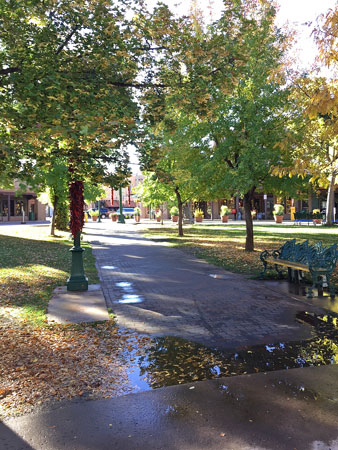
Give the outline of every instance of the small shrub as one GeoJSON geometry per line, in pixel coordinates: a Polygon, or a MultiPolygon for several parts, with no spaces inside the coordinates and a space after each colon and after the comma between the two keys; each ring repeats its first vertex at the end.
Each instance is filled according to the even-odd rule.
{"type": "Polygon", "coordinates": [[[141,209],[139,207],[135,207],[134,210],[134,216],[140,216],[141,214],[141,209]]]}
{"type": "Polygon", "coordinates": [[[315,209],[312,211],[312,215],[313,219],[322,219],[322,215],[319,209],[315,209]]]}
{"type": "Polygon", "coordinates": [[[90,214],[92,217],[98,217],[99,215],[99,211],[97,210],[95,211],[91,211],[90,214]]]}
{"type": "Polygon", "coordinates": [[[220,213],[221,217],[228,216],[230,214],[230,210],[227,205],[223,205],[222,204],[220,213]]]}
{"type": "Polygon", "coordinates": [[[170,210],[170,214],[173,216],[178,216],[179,214],[179,210],[177,206],[173,206],[170,210]]]}
{"type": "Polygon", "coordinates": [[[274,206],[273,215],[276,216],[283,216],[284,214],[284,206],[280,204],[275,204],[274,206]]]}
{"type": "Polygon", "coordinates": [[[200,209],[196,209],[194,213],[195,218],[196,217],[200,217],[204,218],[204,214],[202,210],[200,209]]]}

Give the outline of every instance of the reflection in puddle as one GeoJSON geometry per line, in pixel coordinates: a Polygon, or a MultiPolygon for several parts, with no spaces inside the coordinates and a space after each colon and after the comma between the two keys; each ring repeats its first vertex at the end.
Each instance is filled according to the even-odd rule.
{"type": "Polygon", "coordinates": [[[140,303],[144,301],[143,297],[136,294],[124,294],[122,297],[122,299],[117,300],[115,303],[125,304],[140,303]]]}
{"type": "Polygon", "coordinates": [[[216,279],[229,279],[230,277],[229,275],[221,274],[209,274],[210,277],[216,279]]]}
{"type": "Polygon", "coordinates": [[[132,283],[128,282],[119,282],[114,284],[118,287],[124,288],[127,288],[132,286],[132,283]]]}
{"type": "Polygon", "coordinates": [[[273,384],[272,387],[276,387],[279,391],[282,390],[285,394],[290,396],[291,397],[306,400],[317,400],[320,394],[313,390],[307,388],[301,385],[293,384],[289,382],[286,380],[279,380],[277,385],[273,384]]]}
{"type": "Polygon", "coordinates": [[[126,282],[122,281],[124,282],[119,282],[115,283],[115,286],[122,289],[122,291],[126,292],[126,293],[122,295],[122,298],[115,301],[114,303],[127,304],[131,304],[140,303],[144,301],[144,298],[140,295],[133,293],[134,290],[133,285],[131,282],[126,282]]]}
{"type": "MultiPolygon", "coordinates": [[[[314,338],[303,341],[253,346],[237,352],[227,352],[209,348],[197,343],[174,337],[160,337],[150,341],[149,347],[145,349],[143,355],[135,357],[134,361],[143,386],[138,387],[144,391],[144,381],[151,388],[155,388],[215,378],[232,376],[250,373],[264,372],[285,369],[334,364],[338,364],[338,326],[337,319],[329,316],[318,317],[305,313],[301,313],[297,315],[298,320],[306,321],[314,326],[314,338]]],[[[298,386],[296,390],[298,395],[315,398],[315,394],[308,393],[303,386],[298,386]]],[[[138,385],[136,376],[131,380],[138,385]]],[[[223,390],[227,392],[227,386],[223,385],[223,390]]]]}

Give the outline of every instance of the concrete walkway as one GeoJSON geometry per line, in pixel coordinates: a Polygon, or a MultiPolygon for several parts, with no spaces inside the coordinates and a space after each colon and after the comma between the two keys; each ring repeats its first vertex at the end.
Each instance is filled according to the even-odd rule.
{"type": "Polygon", "coordinates": [[[53,291],[53,295],[48,304],[47,318],[48,322],[63,323],[72,323],[91,322],[108,320],[109,318],[105,300],[100,285],[88,285],[88,291],[81,292],[67,291],[67,286],[62,286],[58,287],[53,291]]]}
{"type": "Polygon", "coordinates": [[[135,231],[141,228],[132,224],[121,225],[107,221],[100,224],[92,223],[86,225],[86,238],[92,243],[103,291],[107,304],[117,315],[119,326],[155,336],[174,335],[214,347],[225,349],[257,344],[266,344],[285,340],[292,341],[310,337],[310,328],[295,322],[295,314],[300,310],[305,310],[320,312],[320,308],[292,298],[258,281],[251,280],[241,275],[228,272],[195,258],[180,250],[169,247],[162,242],[153,242],[135,231]]]}
{"type": "Polygon", "coordinates": [[[327,366],[317,368],[297,369],[234,377],[169,387],[107,400],[74,402],[57,409],[8,420],[0,425],[0,450],[86,450],[258,450],[338,450],[338,366],[327,366]]]}

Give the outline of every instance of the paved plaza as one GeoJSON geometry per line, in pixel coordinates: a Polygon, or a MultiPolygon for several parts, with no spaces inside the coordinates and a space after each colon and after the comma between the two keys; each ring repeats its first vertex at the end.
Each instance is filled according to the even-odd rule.
{"type": "Polygon", "coordinates": [[[310,337],[310,328],[295,321],[295,314],[301,310],[321,310],[315,307],[293,298],[263,283],[238,274],[231,273],[196,258],[181,250],[169,247],[165,242],[155,242],[142,236],[138,231],[141,227],[131,224],[122,225],[106,221],[100,224],[90,222],[86,227],[86,238],[92,243],[103,291],[107,304],[117,316],[119,326],[155,336],[177,336],[209,346],[221,348],[232,348],[250,345],[303,339],[310,337]]]}

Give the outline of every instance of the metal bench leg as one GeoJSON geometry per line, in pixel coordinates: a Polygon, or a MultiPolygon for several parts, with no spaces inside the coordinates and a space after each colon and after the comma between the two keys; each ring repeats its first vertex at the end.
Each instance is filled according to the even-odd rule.
{"type": "Polygon", "coordinates": [[[314,286],[313,285],[308,288],[307,298],[313,298],[313,288],[314,286]]]}
{"type": "Polygon", "coordinates": [[[335,299],[335,287],[334,283],[330,283],[330,297],[331,299],[335,299]]]}
{"type": "Polygon", "coordinates": [[[323,297],[323,278],[324,277],[320,276],[318,278],[318,284],[317,282],[318,290],[318,297],[323,297]]]}
{"type": "Polygon", "coordinates": [[[275,265],[275,269],[277,272],[279,280],[280,279],[284,278],[283,277],[283,274],[281,270],[280,270],[278,265],[276,263],[275,265]]]}
{"type": "Polygon", "coordinates": [[[330,298],[333,299],[335,298],[335,287],[334,283],[330,280],[331,276],[331,274],[326,274],[326,278],[330,294],[330,298]]]}
{"type": "Polygon", "coordinates": [[[291,282],[292,282],[292,270],[289,266],[288,268],[288,281],[291,282]]]}
{"type": "Polygon", "coordinates": [[[265,276],[267,268],[267,263],[268,262],[262,261],[264,268],[262,272],[260,274],[260,278],[263,279],[265,278],[265,276]]]}

